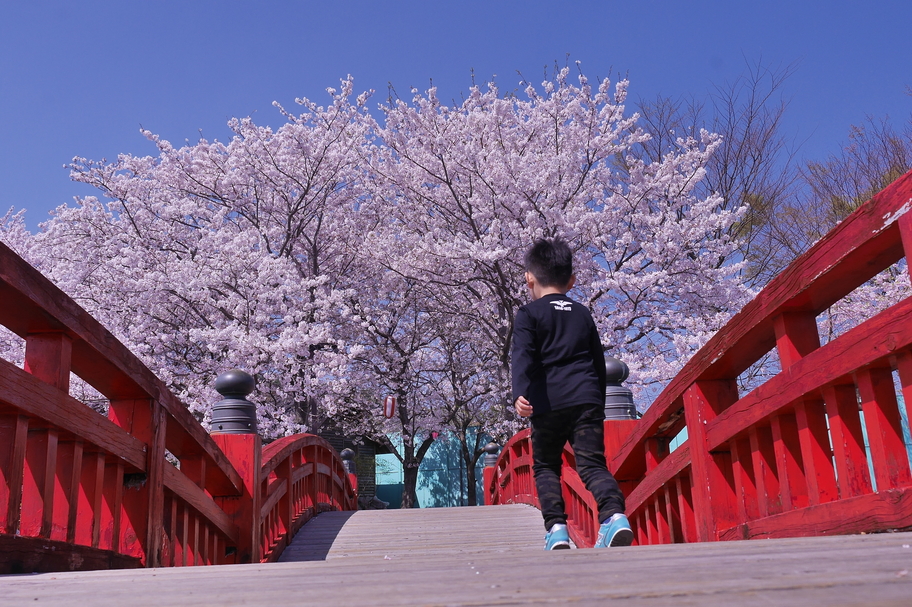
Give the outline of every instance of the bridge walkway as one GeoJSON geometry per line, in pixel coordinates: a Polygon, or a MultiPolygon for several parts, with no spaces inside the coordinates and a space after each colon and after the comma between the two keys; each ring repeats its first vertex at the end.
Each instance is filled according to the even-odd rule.
{"type": "Polygon", "coordinates": [[[337,605],[368,606],[409,605],[525,605],[602,604],[609,599],[627,605],[909,605],[912,591],[912,533],[904,533],[646,546],[603,550],[575,550],[546,553],[541,550],[542,529],[538,512],[526,506],[324,513],[306,525],[287,552],[285,563],[0,576],[0,605],[102,606],[196,605],[337,605]]]}

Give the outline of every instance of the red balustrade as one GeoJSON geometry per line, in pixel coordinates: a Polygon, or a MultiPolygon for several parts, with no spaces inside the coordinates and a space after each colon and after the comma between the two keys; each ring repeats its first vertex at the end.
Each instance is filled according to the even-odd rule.
{"type": "MultiPolygon", "coordinates": [[[[627,495],[627,512],[639,544],[874,532],[912,526],[912,474],[901,427],[902,410],[912,414],[912,298],[905,299],[821,346],[816,317],[912,251],[912,171],[869,200],[772,281],[683,367],[640,420],[627,429],[606,421],[606,451],[610,467],[627,495]],[[782,369],[757,388],[741,395],[737,378],[775,348],[782,369]],[[686,428],[686,440],[673,451],[668,446],[686,428]],[[894,372],[898,378],[902,400],[894,388],[894,372]]],[[[486,476],[488,503],[537,502],[531,492],[528,433],[520,433],[507,444],[496,466],[486,476]]],[[[564,472],[572,535],[579,546],[592,545],[594,507],[572,470],[572,453],[567,449],[564,472]]]]}
{"type": "Polygon", "coordinates": [[[323,440],[306,434],[286,438],[262,448],[256,435],[209,435],[178,399],[143,364],[77,304],[6,247],[0,243],[0,323],[25,340],[24,369],[0,358],[0,572],[152,566],[179,566],[274,560],[304,520],[327,508],[356,509],[355,489],[337,454],[323,440]],[[109,400],[109,412],[106,418],[68,394],[71,371],[109,400]]]}

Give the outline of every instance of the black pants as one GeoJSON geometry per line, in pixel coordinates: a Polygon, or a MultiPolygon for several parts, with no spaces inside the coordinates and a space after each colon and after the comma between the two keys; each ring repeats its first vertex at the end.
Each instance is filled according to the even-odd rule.
{"type": "Polygon", "coordinates": [[[599,510],[599,523],[603,522],[614,514],[625,510],[624,497],[616,480],[607,468],[604,450],[604,411],[602,405],[581,405],[531,417],[531,434],[534,477],[546,530],[556,523],[566,523],[567,519],[561,487],[560,478],[564,445],[569,441],[575,455],[577,471],[585,485],[597,502],[599,510]]]}

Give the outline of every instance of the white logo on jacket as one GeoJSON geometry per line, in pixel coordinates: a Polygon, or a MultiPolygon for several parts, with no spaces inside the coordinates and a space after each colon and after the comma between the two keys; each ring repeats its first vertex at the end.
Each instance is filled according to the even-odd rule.
{"type": "Polygon", "coordinates": [[[568,301],[562,300],[558,300],[560,301],[555,301],[551,302],[554,307],[556,311],[570,311],[571,309],[572,303],[568,301]]]}

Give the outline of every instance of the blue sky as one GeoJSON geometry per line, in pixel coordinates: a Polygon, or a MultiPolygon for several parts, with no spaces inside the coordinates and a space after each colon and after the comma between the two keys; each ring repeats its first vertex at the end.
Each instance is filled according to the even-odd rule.
{"type": "Polygon", "coordinates": [[[427,88],[432,79],[443,99],[458,98],[470,85],[473,70],[479,83],[495,78],[502,90],[513,90],[522,76],[535,83],[542,81],[545,67],[579,60],[589,78],[629,76],[631,100],[663,96],[704,98],[712,87],[743,75],[747,63],[796,68],[782,91],[790,103],[785,124],[787,136],[800,146],[800,156],[822,159],[845,141],[850,125],[862,122],[867,114],[903,122],[912,114],[912,98],[906,91],[912,84],[912,0],[830,1],[619,1],[458,0],[446,3],[412,0],[311,2],[300,0],[27,1],[0,0],[0,216],[9,208],[25,208],[32,229],[55,207],[92,192],[90,187],[70,182],[65,164],[75,156],[111,159],[119,153],[154,154],[156,149],[138,133],[142,126],[177,144],[198,139],[200,131],[209,139],[228,139],[227,119],[252,115],[257,123],[279,125],[283,120],[271,102],[278,101],[293,111],[296,96],[324,101],[326,89],[352,73],[357,91],[376,88],[375,101],[385,100],[388,82],[404,96],[410,87],[427,88]]]}

